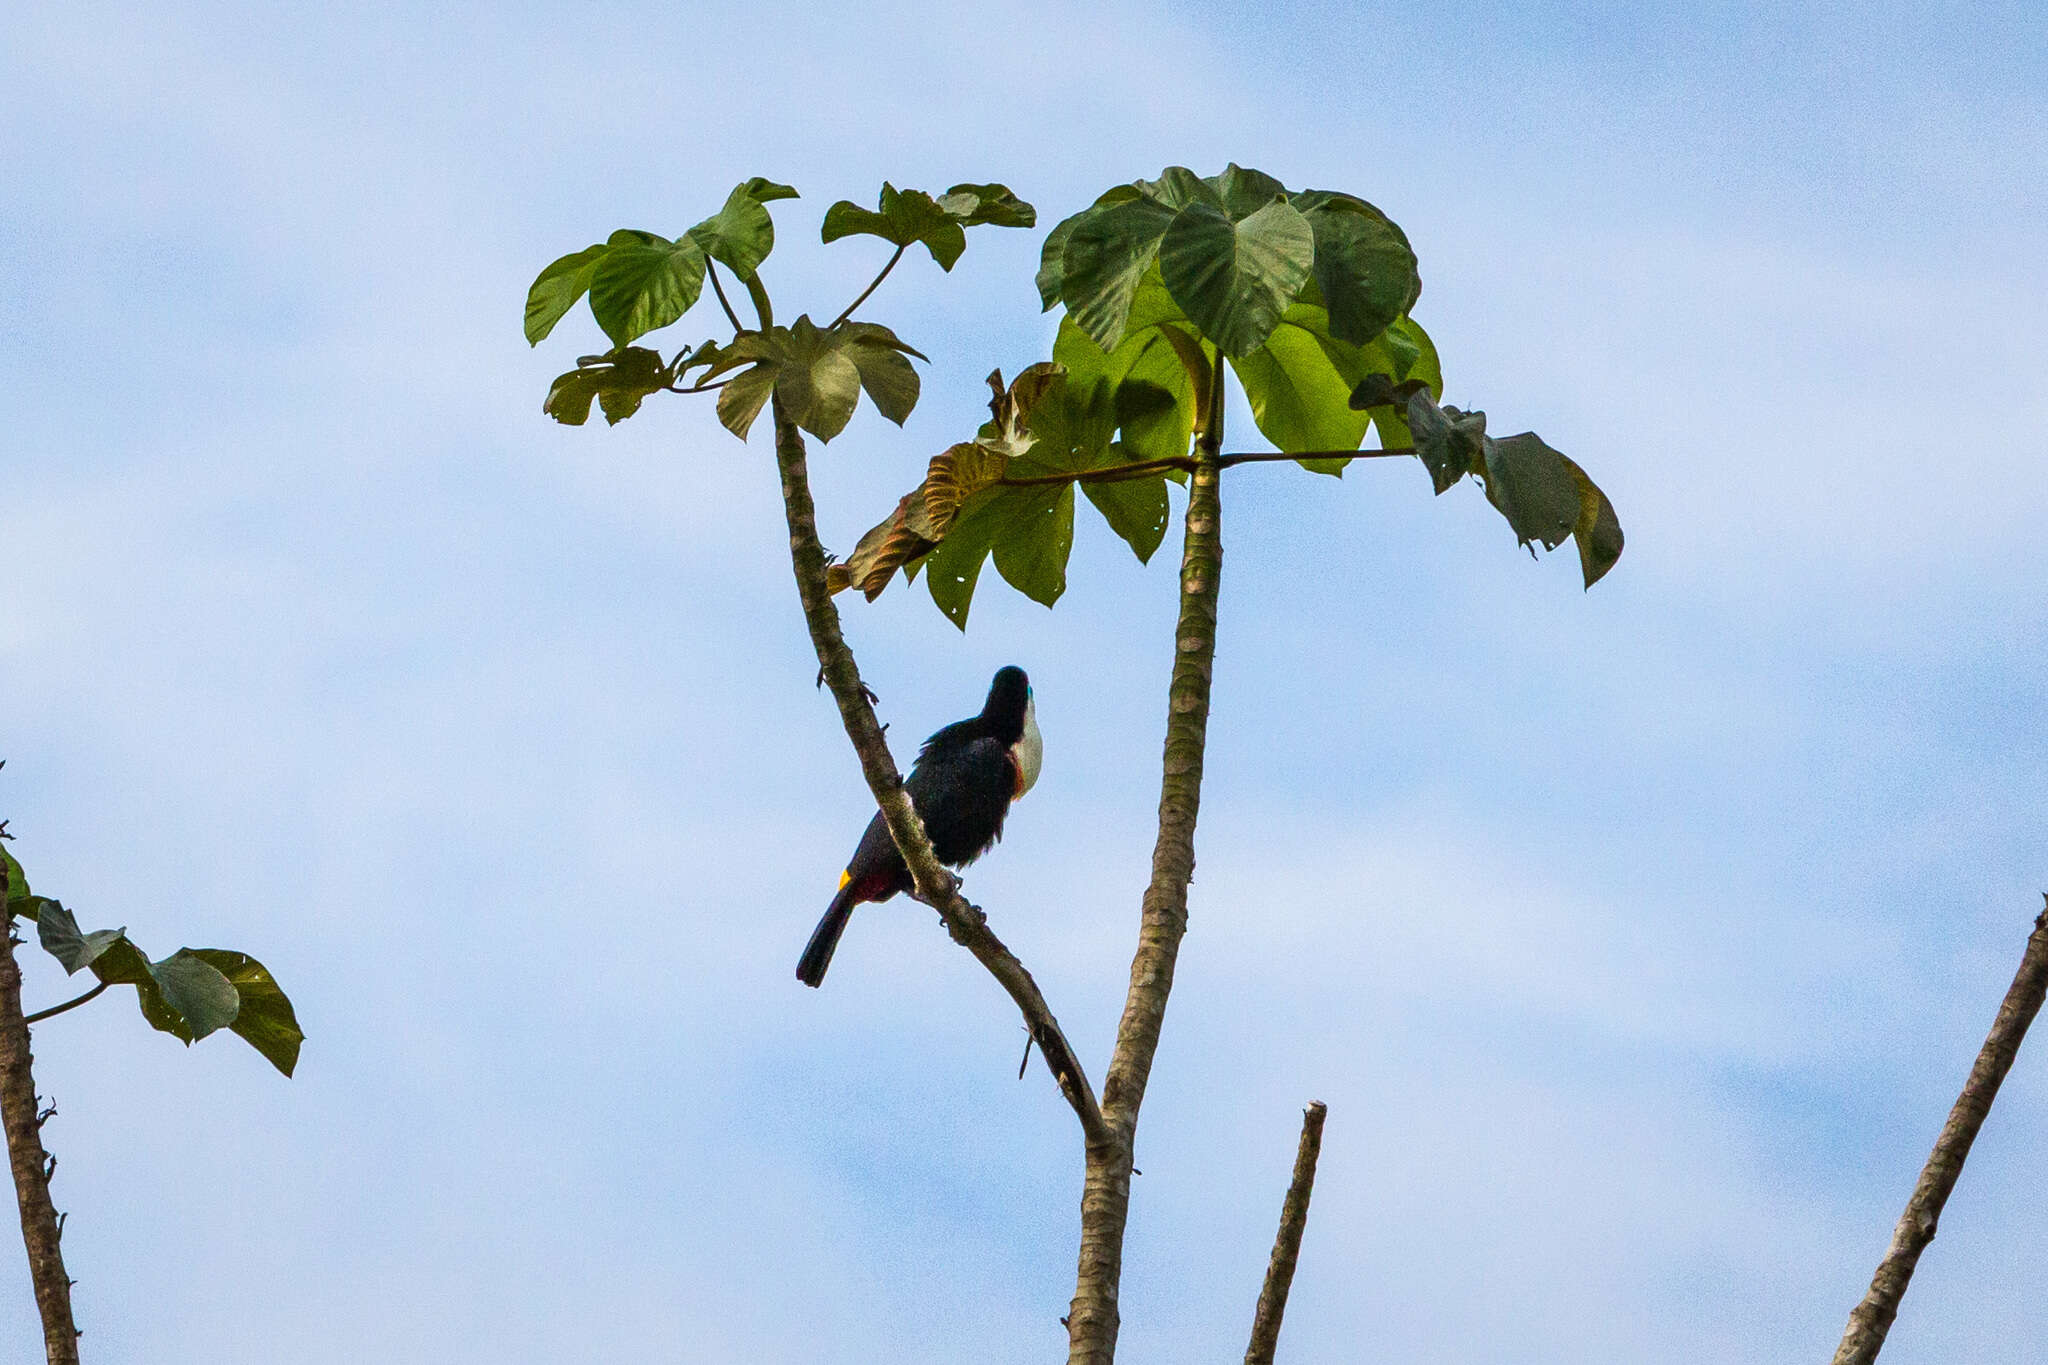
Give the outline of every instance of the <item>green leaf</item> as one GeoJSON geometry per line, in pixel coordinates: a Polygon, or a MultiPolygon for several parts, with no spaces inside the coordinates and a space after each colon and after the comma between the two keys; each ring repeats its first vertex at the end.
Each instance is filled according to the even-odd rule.
{"type": "Polygon", "coordinates": [[[1020,200],[1004,184],[963,184],[954,186],[936,201],[940,208],[965,226],[985,224],[1007,227],[1030,228],[1036,224],[1035,207],[1020,200]]]}
{"type": "Polygon", "coordinates": [[[845,352],[855,365],[861,386],[884,417],[901,427],[913,410],[920,394],[920,379],[914,367],[902,352],[888,346],[854,341],[845,347],[845,352]]]}
{"type": "Polygon", "coordinates": [[[1152,199],[1139,197],[1092,209],[1080,217],[1065,238],[1060,276],[1060,297],[1066,306],[1068,317],[1105,352],[1114,352],[1122,340],[1138,286],[1157,254],[1170,227],[1176,222],[1176,211],[1152,199]]]}
{"type": "Polygon", "coordinates": [[[1160,274],[1169,292],[1207,339],[1233,358],[1247,355],[1264,343],[1309,274],[1314,256],[1314,234],[1303,215],[1286,202],[1273,202],[1235,224],[1223,208],[1204,203],[1191,203],[1176,216],[1159,243],[1160,274]]]}
{"type": "MultiPolygon", "coordinates": [[[[1288,308],[1263,345],[1248,355],[1231,360],[1261,432],[1282,452],[1357,449],[1371,425],[1371,413],[1351,410],[1348,402],[1357,382],[1348,371],[1364,371],[1366,361],[1359,350],[1330,337],[1325,311],[1298,303],[1288,308]]],[[[1345,462],[1339,460],[1304,461],[1314,471],[1341,475],[1345,462]]]]}
{"type": "Polygon", "coordinates": [[[586,357],[578,368],[555,378],[543,405],[543,412],[566,425],[582,425],[587,421],[593,401],[600,402],[608,423],[613,425],[634,413],[647,395],[665,388],[675,380],[674,369],[664,364],[659,354],[646,348],[621,347],[599,357],[586,357]]]}
{"type": "Polygon", "coordinates": [[[40,908],[38,935],[41,946],[60,962],[68,976],[88,966],[126,936],[124,929],[104,930],[82,933],[73,915],[55,901],[45,901],[40,908]]]}
{"type": "Polygon", "coordinates": [[[232,1022],[240,1007],[239,993],[221,972],[188,948],[152,964],[135,944],[124,936],[111,944],[91,965],[91,969],[102,982],[135,985],[139,1009],[150,1026],[179,1038],[189,1044],[232,1022]]]}
{"type": "Polygon", "coordinates": [[[604,244],[597,244],[583,250],[560,257],[541,272],[530,288],[525,310],[524,331],[529,343],[535,345],[548,336],[558,321],[570,311],[589,289],[596,262],[610,249],[604,244]]]}
{"type": "Polygon", "coordinates": [[[696,301],[703,288],[706,256],[702,247],[688,235],[676,241],[638,230],[622,230],[611,235],[604,255],[597,260],[588,286],[593,317],[617,346],[623,347],[645,333],[673,323],[696,301]]]}
{"type": "Polygon", "coordinates": [[[990,553],[1002,520],[996,505],[1003,490],[998,488],[976,494],[963,505],[944,538],[926,559],[926,579],[929,595],[943,613],[964,633],[980,570],[990,553]]]}
{"type": "Polygon", "coordinates": [[[1169,520],[1169,506],[1165,479],[1162,475],[1151,478],[1081,484],[1083,492],[1115,533],[1126,542],[1141,563],[1146,563],[1162,543],[1169,520]]]}
{"type": "Polygon", "coordinates": [[[240,1003],[230,1027],[287,1077],[292,1076],[304,1037],[289,1000],[262,963],[243,953],[220,949],[194,949],[186,950],[215,968],[235,987],[240,1003]]]}
{"type": "Polygon", "coordinates": [[[1199,177],[1190,169],[1178,165],[1167,167],[1158,179],[1151,181],[1141,180],[1134,182],[1134,188],[1151,201],[1176,212],[1194,203],[1202,203],[1223,209],[1224,203],[1217,182],[1199,177]]]}
{"type": "Polygon", "coordinates": [[[1085,211],[1061,221],[1049,232],[1041,249],[1041,262],[1034,281],[1042,301],[1042,311],[1050,310],[1060,300],[1064,276],[1064,253],[1068,239],[1076,225],[1085,215],[1085,211]]]}
{"type": "Polygon", "coordinates": [[[1144,273],[1133,293],[1124,340],[1109,354],[1074,324],[1071,315],[1061,321],[1052,357],[1067,369],[1069,383],[1085,389],[1100,384],[1114,394],[1118,424],[1132,461],[1186,456],[1196,423],[1198,391],[1183,354],[1166,329],[1192,327],[1161,282],[1156,267],[1144,273]]]}
{"type": "Polygon", "coordinates": [[[754,274],[773,249],[774,229],[769,213],[760,200],[751,193],[749,183],[735,187],[719,212],[689,229],[688,236],[708,256],[727,265],[742,279],[754,274]]]}
{"type": "Polygon", "coordinates": [[[745,440],[752,425],[774,391],[780,366],[776,363],[764,361],[733,375],[718,392],[716,410],[720,422],[741,439],[745,440]]]}
{"type": "Polygon", "coordinates": [[[1065,591],[1065,569],[1073,545],[1074,485],[1067,484],[1001,490],[996,513],[1004,521],[992,545],[995,564],[1002,577],[1021,593],[1050,608],[1065,591]]]}
{"type": "Polygon", "coordinates": [[[37,897],[31,893],[28,880],[20,864],[4,844],[0,844],[0,868],[4,868],[6,880],[5,905],[7,915],[35,920],[39,918],[41,906],[48,903],[45,898],[37,897]]]}
{"type": "Polygon", "coordinates": [[[1209,181],[1222,205],[1234,221],[1242,221],[1275,202],[1289,197],[1283,183],[1265,173],[1230,163],[1221,174],[1209,181]]]}
{"type": "Polygon", "coordinates": [[[1421,291],[1415,255],[1401,230],[1372,205],[1353,196],[1313,190],[1291,200],[1308,221],[1314,237],[1314,278],[1324,306],[1329,310],[1331,334],[1341,340],[1361,344],[1372,340],[1413,307],[1421,291]]]}
{"type": "Polygon", "coordinates": [[[873,235],[902,247],[923,242],[935,262],[948,272],[966,247],[961,220],[946,211],[926,192],[914,190],[899,191],[885,181],[880,197],[878,211],[863,209],[849,201],[838,201],[827,210],[822,227],[822,240],[828,243],[850,235],[873,235]]]}
{"type": "Polygon", "coordinates": [[[758,202],[764,203],[800,197],[797,190],[788,185],[770,181],[762,177],[757,176],[751,178],[740,187],[758,202]]]}
{"type": "Polygon", "coordinates": [[[861,388],[859,368],[842,346],[843,335],[819,330],[807,315],[799,317],[788,331],[784,361],[776,381],[776,394],[797,424],[825,443],[843,431],[857,404],[861,388]]]}
{"type": "Polygon", "coordinates": [[[151,972],[161,993],[162,1002],[183,1020],[183,1031],[174,1029],[190,1043],[232,1023],[240,1010],[240,993],[220,970],[190,949],[182,949],[169,957],[151,964],[151,972]]]}

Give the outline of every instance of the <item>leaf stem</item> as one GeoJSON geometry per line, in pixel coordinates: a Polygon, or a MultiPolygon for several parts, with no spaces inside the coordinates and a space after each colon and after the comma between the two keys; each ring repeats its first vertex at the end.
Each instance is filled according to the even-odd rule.
{"type": "Polygon", "coordinates": [[[718,301],[736,333],[746,330],[729,301],[722,287],[715,261],[707,258],[706,263],[708,277],[718,301]]]}
{"type": "Polygon", "coordinates": [[[874,279],[833,321],[825,330],[829,331],[847,321],[858,307],[870,297],[904,255],[908,244],[899,245],[874,279]]]}
{"type": "Polygon", "coordinates": [[[773,326],[773,309],[766,290],[757,272],[746,276],[742,280],[748,290],[750,298],[757,313],[760,330],[766,331],[773,326]]]}
{"type": "Polygon", "coordinates": [[[32,1024],[57,1016],[90,1002],[109,988],[112,983],[103,981],[91,989],[73,999],[52,1007],[25,1016],[23,1023],[32,1024]]]}
{"type": "MultiPolygon", "coordinates": [[[[995,480],[995,486],[1016,487],[1045,486],[1068,483],[1088,484],[1127,481],[1171,470],[1193,472],[1197,461],[1191,456],[1161,458],[1085,471],[995,480]]],[[[1219,469],[1227,469],[1239,464],[1324,459],[1361,459],[1415,454],[1413,447],[1392,447],[1366,450],[1339,450],[1296,452],[1237,452],[1218,455],[1215,462],[1219,469]]]]}

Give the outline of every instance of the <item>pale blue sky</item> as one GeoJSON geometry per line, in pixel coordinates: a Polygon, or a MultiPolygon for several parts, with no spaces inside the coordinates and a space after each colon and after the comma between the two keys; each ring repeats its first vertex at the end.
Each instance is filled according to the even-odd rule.
{"type": "MultiPolygon", "coordinates": [[[[1335,483],[1276,466],[1231,475],[1217,692],[1191,932],[1143,1127],[1123,1305],[1126,1361],[1230,1359],[1241,1350],[1304,1102],[1331,1105],[1322,1176],[1282,1349],[1294,1361],[1824,1360],[1988,1024],[2048,875],[2048,599],[2043,589],[2048,113],[2048,23],[2037,6],[1505,6],[1437,6],[445,6],[29,6],[0,48],[7,604],[0,623],[0,805],[38,887],[156,951],[220,943],[255,952],[291,990],[310,1040],[293,1082],[229,1039],[183,1052],[113,998],[37,1030],[86,1350],[95,1361],[1053,1360],[1071,1287],[1080,1155],[1070,1116],[1041,1072],[1013,1079],[1021,1034],[1001,994],[914,904],[862,912],[820,993],[789,975],[867,808],[793,603],[770,456],[675,399],[616,429],[562,430],[538,414],[547,380],[598,337],[583,317],[533,353],[518,333],[523,290],[540,265],[621,225],[676,231],[757,172],[796,184],[769,273],[782,312],[835,313],[881,259],[875,244],[816,244],[824,206],[898,185],[1004,180],[1054,222],[1115,181],[1232,160],[1379,203],[1415,241],[1451,401],[1545,435],[1609,489],[1629,551],[1589,595],[1568,552],[1533,564],[1471,487],[1434,499],[1413,462],[1379,462],[1335,483]]],[[[1121,1000],[1151,843],[1177,537],[1144,569],[1084,509],[1066,599],[1049,613],[988,580],[962,637],[915,590],[845,611],[898,747],[973,708],[997,664],[1031,669],[1046,737],[1045,776],[970,882],[1100,1075],[1121,1000]]],[[[1050,333],[1029,282],[1041,234],[979,229],[952,275],[911,259],[873,309],[934,359],[907,430],[865,414],[813,462],[828,544],[844,550],[978,414],[982,374],[1040,358],[1050,333]]],[[[2043,1336],[2048,1077],[2037,1038],[1985,1131],[1885,1357],[1927,1365],[2023,1358],[2043,1336]]],[[[35,1340],[21,1252],[0,1237],[0,1342],[35,1340]]],[[[34,960],[32,1005],[66,989],[34,960]]]]}

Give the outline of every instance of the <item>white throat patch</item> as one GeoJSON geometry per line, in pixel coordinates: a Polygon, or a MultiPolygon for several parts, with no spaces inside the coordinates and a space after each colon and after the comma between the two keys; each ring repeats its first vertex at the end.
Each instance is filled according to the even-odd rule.
{"type": "Polygon", "coordinates": [[[1028,694],[1022,734],[1011,750],[1019,769],[1018,785],[1012,800],[1021,798],[1035,783],[1039,775],[1042,759],[1042,738],[1035,719],[1035,703],[1028,694]]]}

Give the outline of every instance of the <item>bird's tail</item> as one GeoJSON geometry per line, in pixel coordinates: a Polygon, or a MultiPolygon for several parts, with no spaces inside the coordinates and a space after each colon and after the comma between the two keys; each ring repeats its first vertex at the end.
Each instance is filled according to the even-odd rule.
{"type": "Polygon", "coordinates": [[[802,983],[815,988],[820,986],[840,938],[848,924],[853,907],[860,900],[859,883],[850,878],[845,878],[830,905],[816,927],[801,957],[795,974],[802,983]]]}

